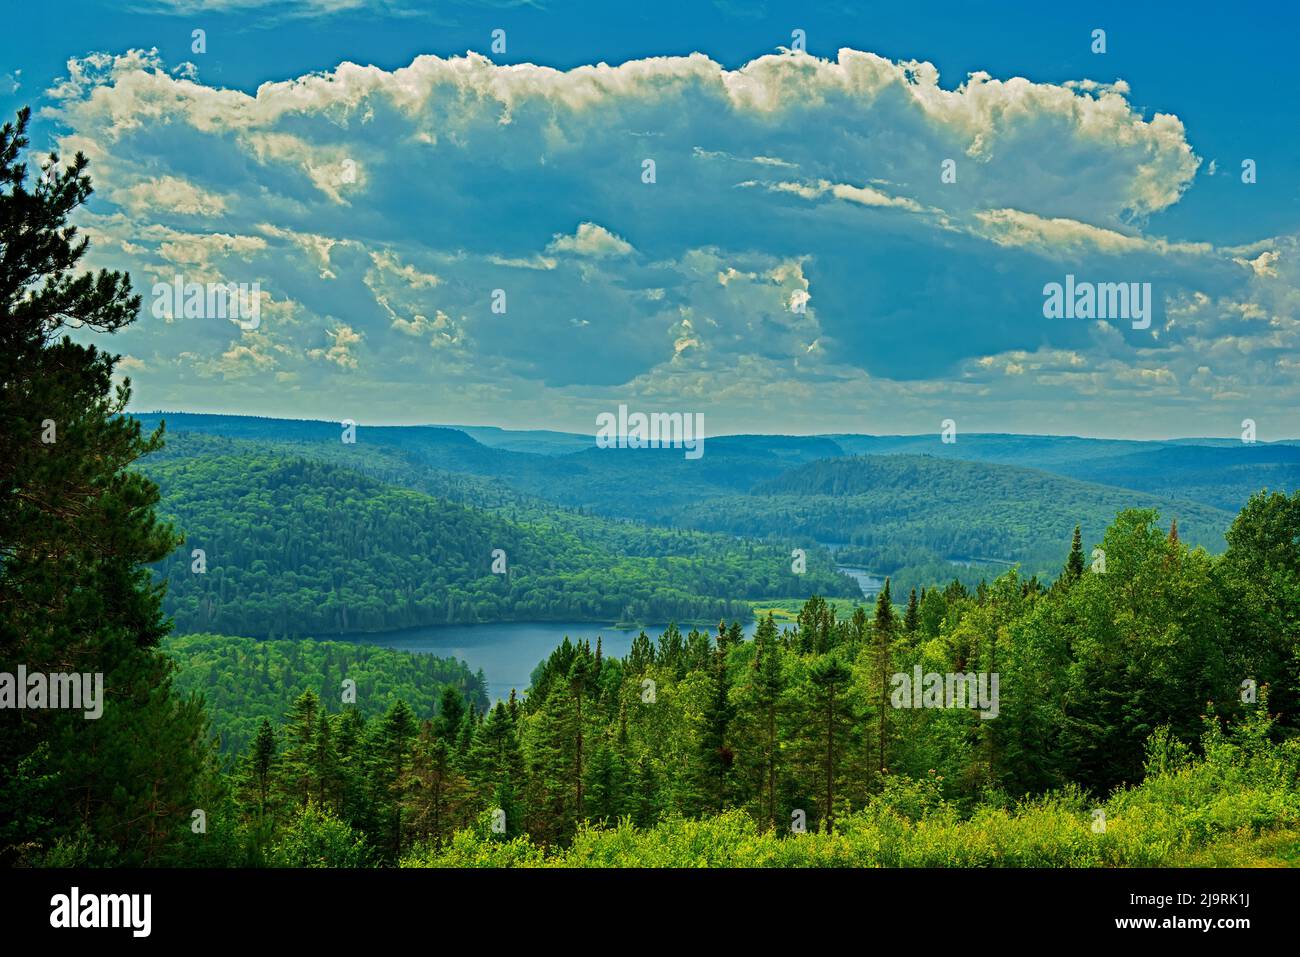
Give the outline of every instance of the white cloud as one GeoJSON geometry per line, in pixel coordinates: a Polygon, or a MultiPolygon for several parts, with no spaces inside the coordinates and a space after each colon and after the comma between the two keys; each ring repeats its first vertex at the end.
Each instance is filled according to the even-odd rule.
{"type": "Polygon", "coordinates": [[[353,349],[361,343],[363,336],[348,325],[341,323],[325,332],[331,341],[330,347],[309,350],[308,355],[313,358],[326,361],[345,369],[357,369],[358,361],[353,349]]]}
{"type": "Polygon", "coordinates": [[[186,216],[215,215],[225,211],[227,203],[223,197],[175,176],[161,176],[140,182],[115,192],[114,199],[136,215],[156,216],[163,213],[173,213],[186,216]]]}
{"type": "Polygon", "coordinates": [[[568,253],[599,258],[625,256],[633,253],[633,246],[620,237],[615,235],[603,227],[589,222],[582,222],[578,227],[575,234],[571,236],[556,234],[547,248],[548,253],[568,253]]]}
{"type": "Polygon", "coordinates": [[[765,56],[732,71],[698,53],[558,70],[529,64],[498,66],[481,56],[421,57],[394,71],[344,62],[328,72],[263,84],[251,93],[208,85],[185,65],[170,69],[152,51],[74,59],[47,115],[65,126],[59,149],[89,154],[98,193],[82,220],[96,265],[131,268],[139,284],[183,270],[188,280],[261,280],[267,303],[257,337],[213,324],[145,322],[123,334],[154,377],[175,369],[289,382],[303,395],[354,395],[405,414],[415,398],[449,408],[502,401],[567,415],[591,392],[616,388],[730,404],[738,416],[814,399],[818,408],[933,411],[964,397],[1012,407],[1103,403],[1108,389],[1190,389],[1209,357],[1220,396],[1244,388],[1228,378],[1255,364],[1276,396],[1295,394],[1282,353],[1299,346],[1294,244],[1286,236],[1231,248],[1149,235],[1144,224],[1192,185],[1199,164],[1178,117],[1134,109],[1125,83],[1036,83],[978,73],[945,88],[933,66],[844,49],[832,60],[797,54],[765,56]],[[1043,272],[1059,278],[1063,261],[1079,275],[1099,263],[1137,281],[1151,275],[1162,312],[1159,342],[1115,326],[1042,322],[1043,272]],[[941,160],[955,160],[957,183],[941,182],[941,160]],[[657,183],[641,182],[644,159],[656,160],[657,183]],[[509,296],[506,314],[491,309],[496,289],[509,296]]]}

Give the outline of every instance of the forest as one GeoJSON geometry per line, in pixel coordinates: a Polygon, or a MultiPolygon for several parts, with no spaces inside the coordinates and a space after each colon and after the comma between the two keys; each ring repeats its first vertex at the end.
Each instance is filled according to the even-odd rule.
{"type": "Polygon", "coordinates": [[[897,601],[889,591],[846,615],[814,595],[784,629],[768,616],[748,641],[737,624],[638,636],[622,660],[567,640],[539,665],[526,692],[487,708],[480,681],[449,662],[328,642],[257,642],[212,635],[168,639],[163,646],[182,667],[181,688],[202,692],[228,752],[207,751],[206,831],[196,835],[178,818],[173,838],[144,859],[139,850],[60,841],[42,851],[41,862],[202,864],[214,866],[777,866],[1294,864],[1300,841],[1300,737],[1297,733],[1300,496],[1260,493],[1234,522],[1223,557],[1189,547],[1151,511],[1123,511],[1097,545],[1107,554],[1104,573],[1090,568],[1078,539],[1048,588],[1011,571],[970,591],[957,582],[897,601]],[[894,675],[923,672],[999,674],[1001,699],[995,721],[966,708],[899,708],[891,693],[894,675]],[[358,679],[356,703],[337,705],[343,675],[358,679]]]}
{"type": "Polygon", "coordinates": [[[216,451],[202,456],[170,458],[149,466],[147,472],[162,490],[160,514],[185,530],[185,546],[156,567],[167,584],[164,608],[180,630],[266,636],[324,636],[426,625],[512,620],[709,621],[724,617],[751,618],[748,600],[810,589],[841,596],[856,594],[854,583],[834,571],[828,552],[811,549],[804,572],[795,575],[788,548],[687,531],[646,530],[537,507],[514,506],[507,512],[474,509],[410,489],[391,487],[339,465],[275,452],[216,451]]]}
{"type": "Polygon", "coordinates": [[[483,672],[471,673],[461,660],[340,642],[301,640],[260,640],[208,634],[169,635],[159,647],[177,663],[177,689],[183,694],[200,694],[222,759],[243,752],[254,739],[263,716],[285,714],[300,695],[311,689],[326,710],[341,711],[348,702],[365,718],[377,716],[399,700],[407,702],[417,714],[434,714],[444,687],[456,687],[468,705],[482,712],[489,705],[483,672]]]}
{"type": "MultiPolygon", "coordinates": [[[[1016,563],[1026,575],[1049,581],[1055,574],[1060,540],[1078,523],[1087,535],[1100,534],[1118,511],[1131,507],[1154,508],[1179,523],[1184,539],[1218,553],[1237,507],[1256,489],[1295,487],[1300,449],[1282,445],[1240,450],[1220,447],[1101,442],[1055,437],[966,437],[961,460],[940,443],[872,441],[865,437],[726,436],[713,441],[705,469],[689,470],[679,457],[612,455],[533,442],[544,454],[481,445],[460,429],[426,427],[363,428],[358,445],[342,444],[336,423],[183,414],[139,416],[141,422],[168,426],[168,446],[142,463],[147,474],[164,484],[164,507],[185,497],[168,478],[186,474],[184,464],[241,456],[330,463],[396,488],[410,489],[519,523],[563,528],[588,542],[629,557],[723,553],[737,537],[752,544],[806,550],[815,579],[749,577],[744,594],[766,599],[854,593],[817,573],[830,567],[823,549],[833,550],[835,562],[889,575],[902,590],[947,584],[954,576],[970,587],[1016,563]],[[1085,479],[1095,473],[1141,485],[1139,465],[1155,470],[1161,487],[1146,492],[1085,479]],[[859,446],[880,451],[848,456],[844,450],[859,446]],[[1017,454],[1041,467],[1010,465],[1017,454]]],[[[676,599],[654,603],[660,612],[625,614],[626,622],[708,621],[737,611],[689,610],[676,599]]],[[[233,630],[228,622],[195,620],[187,613],[179,620],[187,627],[233,630]]],[[[570,617],[611,618],[608,606],[593,612],[570,604],[570,617]]],[[[482,617],[516,613],[475,599],[482,617]]],[[[527,602],[519,614],[563,618],[527,602]]],[[[340,619],[319,629],[357,630],[340,619]]],[[[425,609],[422,624],[446,621],[425,609]]],[[[369,572],[380,580],[390,573],[383,565],[369,572]]],[[[456,620],[472,622],[462,607],[456,620]]]]}

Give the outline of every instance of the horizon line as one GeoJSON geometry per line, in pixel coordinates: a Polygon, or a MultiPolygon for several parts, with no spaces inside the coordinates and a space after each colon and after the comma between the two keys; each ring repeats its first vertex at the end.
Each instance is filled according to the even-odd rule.
{"type": "MultiPolygon", "coordinates": [[[[1073,439],[1097,441],[1146,443],[1210,441],[1260,445],[1300,443],[1300,436],[1286,437],[1270,440],[1259,439],[1250,443],[1240,442],[1239,436],[1190,435],[1159,438],[1142,438],[1055,433],[987,431],[982,432],[968,431],[959,434],[967,436],[994,436],[1073,439]]],[[[492,429],[508,432],[549,432],[580,437],[587,433],[551,426],[542,426],[523,428],[490,424],[448,423],[364,423],[357,421],[356,426],[367,428],[438,428],[461,430],[469,428],[492,429]]],[[[826,438],[837,435],[876,438],[916,438],[932,434],[927,432],[905,433],[882,433],[828,431],[824,432],[735,432],[704,436],[705,440],[752,436],[798,438],[826,438]]],[[[130,416],[153,415],[180,415],[259,419],[288,422],[338,424],[335,419],[301,418],[281,415],[153,409],[149,410],[129,410],[123,413],[130,416]]]]}

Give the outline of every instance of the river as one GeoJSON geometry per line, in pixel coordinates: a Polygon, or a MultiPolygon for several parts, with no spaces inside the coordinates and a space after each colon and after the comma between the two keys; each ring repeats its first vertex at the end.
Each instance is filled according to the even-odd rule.
{"type": "Polygon", "coordinates": [[[865,598],[874,599],[883,587],[884,581],[883,579],[864,569],[847,566],[836,566],[838,571],[854,579],[865,598]]]}

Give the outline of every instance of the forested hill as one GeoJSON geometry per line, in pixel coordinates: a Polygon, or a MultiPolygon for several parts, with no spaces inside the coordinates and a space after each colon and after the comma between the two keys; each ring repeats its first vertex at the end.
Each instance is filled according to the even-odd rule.
{"type": "Polygon", "coordinates": [[[1191,500],[1235,513],[1244,501],[1261,488],[1282,491],[1300,488],[1300,440],[1246,443],[1235,439],[1185,439],[1161,441],[1120,440],[1065,436],[997,434],[964,434],[953,444],[936,443],[934,436],[888,436],[838,435],[830,436],[849,454],[926,454],[947,459],[1005,464],[1038,469],[1067,477],[1146,492],[1156,495],[1191,500]]]}
{"type": "Polygon", "coordinates": [[[1061,477],[1041,470],[1010,465],[940,459],[929,455],[865,455],[822,460],[797,467],[754,487],[754,496],[818,496],[864,498],[882,503],[886,498],[895,514],[962,512],[976,504],[991,519],[1003,519],[1019,510],[1029,510],[1042,530],[1058,542],[1077,522],[1091,525],[1099,534],[1124,507],[1155,508],[1178,519],[1183,540],[1218,551],[1224,547],[1223,536],[1234,514],[1200,504],[1061,477]]]}
{"type": "Polygon", "coordinates": [[[149,429],[165,419],[171,432],[203,433],[281,445],[366,449],[367,453],[400,453],[426,470],[499,479],[521,493],[643,520],[661,517],[681,504],[681,496],[707,496],[748,491],[755,483],[770,480],[792,465],[848,455],[931,455],[938,458],[1029,467],[1069,478],[1140,491],[1171,499],[1186,499],[1234,513],[1249,496],[1262,488],[1284,491],[1300,488],[1300,440],[1244,442],[1225,439],[1121,440],[1068,436],[962,433],[955,443],[940,443],[938,434],[908,435],[835,434],[819,436],[735,435],[708,437],[703,459],[687,463],[676,450],[597,450],[593,435],[456,426],[358,426],[358,446],[339,446],[340,423],[243,416],[148,412],[134,415],[149,429]]]}
{"type": "Polygon", "coordinates": [[[264,636],[324,636],[422,625],[501,620],[702,621],[751,617],[747,600],[812,591],[841,596],[856,594],[852,581],[835,573],[825,553],[811,553],[805,575],[793,575],[788,550],[695,533],[646,530],[655,545],[648,554],[631,554],[619,544],[635,536],[633,529],[565,516],[530,513],[519,521],[382,483],[342,466],[271,452],[224,452],[214,448],[201,456],[171,456],[144,463],[162,491],[161,513],[186,537],[186,545],[157,567],[167,582],[166,607],[180,631],[213,631],[264,636]],[[505,562],[505,574],[492,572],[497,558],[505,562]]]}
{"type": "Polygon", "coordinates": [[[326,713],[337,714],[353,709],[364,719],[381,715],[397,702],[404,701],[420,719],[435,717],[445,688],[452,687],[480,713],[490,707],[483,672],[471,673],[465,663],[457,659],[342,642],[304,640],[270,641],[224,635],[168,635],[161,647],[178,665],[176,682],[179,691],[201,693],[222,752],[230,756],[247,749],[264,717],[287,714],[295,700],[308,690],[318,697],[326,713]]]}
{"type": "MultiPolygon", "coordinates": [[[[1167,520],[1177,520],[1183,541],[1221,552],[1232,514],[1207,506],[1069,479],[1032,469],[913,455],[883,455],[828,459],[799,466],[756,486],[750,495],[724,497],[684,508],[679,520],[692,526],[744,535],[775,527],[817,542],[843,544],[842,560],[895,576],[895,586],[904,589],[946,580],[958,572],[949,559],[1019,561],[1026,573],[1052,578],[1059,570],[1059,552],[1079,524],[1086,542],[1094,542],[1118,512],[1127,507],[1155,508],[1167,520]]],[[[968,580],[997,575],[978,568],[960,573],[968,580]]]]}
{"type": "MultiPolygon", "coordinates": [[[[706,439],[704,457],[689,461],[676,449],[605,450],[583,444],[582,436],[471,428],[481,440],[454,428],[433,426],[357,427],[355,444],[343,443],[340,423],[153,412],[139,417],[146,428],[167,421],[167,446],[145,463],[146,469],[227,454],[271,455],[333,463],[394,488],[410,489],[502,518],[513,525],[557,527],[601,553],[609,569],[619,565],[608,556],[671,560],[674,556],[731,561],[719,553],[736,547],[715,537],[688,539],[688,529],[770,541],[788,559],[792,546],[846,545],[837,559],[894,578],[895,589],[995,578],[1005,563],[1019,562],[1026,573],[1052,579],[1076,523],[1089,543],[1124,507],[1155,507],[1166,521],[1176,518],[1186,541],[1219,552],[1233,511],[1259,488],[1286,490],[1300,486],[1300,448],[1284,444],[1118,441],[1054,436],[966,435],[946,446],[934,436],[723,436],[706,439]],[[879,450],[865,459],[846,458],[846,451],[879,450]]],[[[669,581],[657,573],[654,583],[612,595],[599,586],[568,587],[553,614],[646,621],[675,617],[701,621],[713,617],[697,599],[724,595],[709,582],[669,581]],[[644,611],[651,607],[693,610],[661,615],[644,611]]],[[[532,599],[497,607],[485,579],[483,596],[477,587],[455,599],[458,607],[387,613],[383,621],[475,620],[463,607],[468,600],[476,615],[553,615],[532,599]]],[[[786,581],[760,598],[805,598],[814,591],[843,595],[846,583],[815,578],[786,581]]],[[[182,619],[194,627],[249,630],[205,619],[206,605],[182,619]]],[[[756,586],[725,592],[733,601],[761,590],[749,572],[742,577],[756,586]]],[[[314,619],[329,634],[345,626],[340,619],[314,619]]],[[[369,579],[386,583],[392,575],[381,569],[369,579]]],[[[332,604],[327,583],[320,608],[332,604]]],[[[356,628],[352,605],[346,630],[356,628]]]]}

